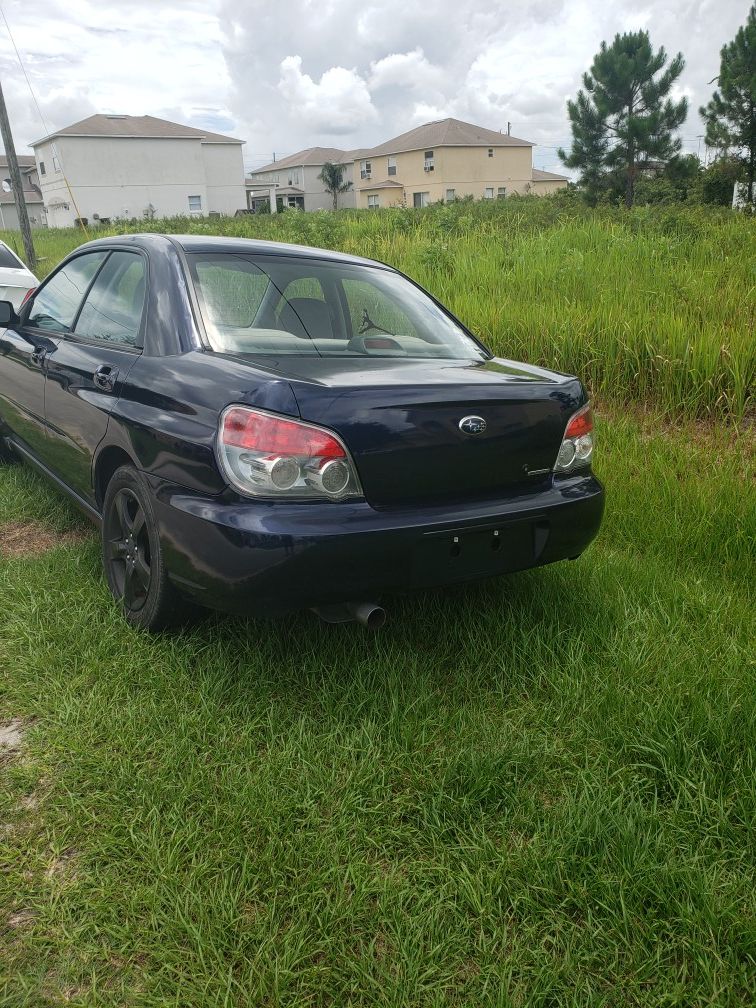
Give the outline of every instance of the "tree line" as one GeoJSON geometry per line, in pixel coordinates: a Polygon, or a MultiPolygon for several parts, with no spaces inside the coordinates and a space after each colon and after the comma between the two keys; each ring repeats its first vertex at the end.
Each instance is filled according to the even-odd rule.
{"type": "MultiPolygon", "coordinates": [[[[603,41],[575,99],[566,103],[572,132],[572,149],[557,151],[565,166],[579,171],[579,183],[590,203],[605,199],[621,199],[630,208],[651,178],[665,182],[673,193],[693,183],[701,168],[697,156],[680,157],[682,142],[677,132],[688,116],[688,103],[684,97],[676,101],[670,95],[686,64],[682,52],[669,59],[663,46],[655,52],[647,30],[616,35],[611,45],[603,41]]],[[[722,47],[717,85],[709,102],[698,110],[705,125],[705,144],[716,152],[717,159],[709,174],[709,184],[720,197],[729,192],[729,200],[713,198],[711,202],[731,201],[734,181],[744,182],[749,204],[753,204],[756,178],[756,3],[733,40],[722,47]]]]}

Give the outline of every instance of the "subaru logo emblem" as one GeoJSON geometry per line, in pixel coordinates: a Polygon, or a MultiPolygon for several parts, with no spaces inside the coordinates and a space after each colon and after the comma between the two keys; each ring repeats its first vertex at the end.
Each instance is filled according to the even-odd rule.
{"type": "Polygon", "coordinates": [[[458,424],[460,430],[464,433],[470,435],[475,435],[483,433],[487,429],[487,424],[485,419],[479,416],[473,415],[463,417],[458,424]]]}

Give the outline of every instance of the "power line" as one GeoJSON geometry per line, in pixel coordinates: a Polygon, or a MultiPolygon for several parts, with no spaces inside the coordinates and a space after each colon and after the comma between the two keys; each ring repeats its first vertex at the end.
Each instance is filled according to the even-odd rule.
{"type": "MultiPolygon", "coordinates": [[[[50,131],[43,113],[36,96],[14,37],[2,6],[0,4],[0,12],[20,67],[22,71],[45,132],[45,137],[49,135],[50,131]]],[[[52,152],[57,158],[60,165],[61,173],[75,209],[77,219],[86,237],[90,238],[85,226],[66,174],[61,154],[57,144],[51,142],[52,152]]]]}

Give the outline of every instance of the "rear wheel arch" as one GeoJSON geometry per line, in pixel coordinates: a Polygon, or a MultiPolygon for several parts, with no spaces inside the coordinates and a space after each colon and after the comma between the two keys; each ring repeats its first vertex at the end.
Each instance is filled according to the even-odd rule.
{"type": "Polygon", "coordinates": [[[133,459],[124,449],[118,446],[110,445],[101,450],[95,461],[93,482],[96,502],[99,509],[102,510],[108,485],[116,471],[123,466],[131,466],[138,469],[133,459]]]}

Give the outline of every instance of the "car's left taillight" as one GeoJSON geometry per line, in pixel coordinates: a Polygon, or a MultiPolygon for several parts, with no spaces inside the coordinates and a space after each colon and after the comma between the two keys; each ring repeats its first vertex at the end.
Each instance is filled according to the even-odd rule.
{"type": "Polygon", "coordinates": [[[253,497],[287,499],[316,499],[336,501],[363,496],[355,467],[344,445],[335,433],[322,428],[264,411],[241,406],[230,406],[221,414],[217,440],[217,452],[220,466],[228,481],[242,494],[253,497]]]}
{"type": "Polygon", "coordinates": [[[33,296],[37,288],[33,287],[26,291],[21,302],[20,308],[33,296]]]}
{"type": "Polygon", "coordinates": [[[554,467],[555,473],[567,473],[590,466],[593,450],[593,419],[590,405],[586,404],[571,417],[567,425],[554,467]]]}

